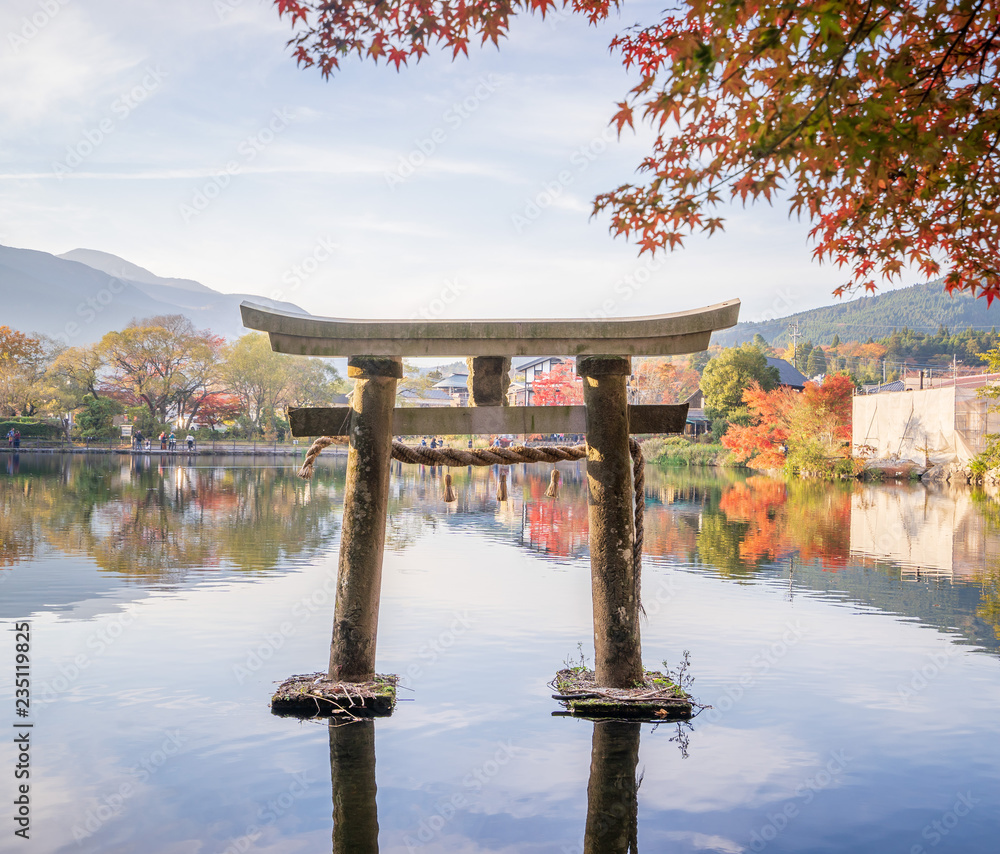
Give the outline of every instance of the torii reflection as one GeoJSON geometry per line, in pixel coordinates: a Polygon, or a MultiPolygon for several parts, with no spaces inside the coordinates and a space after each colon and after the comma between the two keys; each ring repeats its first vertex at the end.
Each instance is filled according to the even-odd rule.
{"type": "MultiPolygon", "coordinates": [[[[584,854],[633,854],[637,852],[638,796],[639,781],[636,776],[642,723],[637,721],[594,721],[584,844],[584,854]]],[[[345,723],[330,720],[329,731],[333,810],[332,851],[336,854],[375,854],[379,851],[375,766],[375,721],[362,720],[345,723]]]]}
{"type": "Polygon", "coordinates": [[[378,854],[378,826],[376,796],[375,755],[375,721],[370,719],[344,723],[331,719],[329,723],[329,733],[333,810],[332,850],[335,854],[378,854]]]}
{"type": "Polygon", "coordinates": [[[637,800],[639,781],[636,776],[639,751],[641,723],[629,721],[594,721],[590,775],[588,787],[588,806],[584,842],[584,854],[629,854],[637,851],[638,804],[637,800]]]}

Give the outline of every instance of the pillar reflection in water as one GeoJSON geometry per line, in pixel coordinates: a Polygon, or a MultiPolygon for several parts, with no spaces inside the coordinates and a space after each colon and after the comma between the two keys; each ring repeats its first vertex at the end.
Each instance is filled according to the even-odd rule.
{"type": "Polygon", "coordinates": [[[378,825],[376,799],[375,754],[375,725],[373,720],[363,720],[344,724],[330,720],[329,733],[333,810],[332,851],[336,854],[378,854],[378,825]]]}
{"type": "Polygon", "coordinates": [[[637,851],[637,804],[638,782],[636,776],[639,749],[641,724],[637,722],[611,721],[595,721],[592,745],[592,758],[588,791],[588,805],[583,854],[626,854],[637,851]]]}

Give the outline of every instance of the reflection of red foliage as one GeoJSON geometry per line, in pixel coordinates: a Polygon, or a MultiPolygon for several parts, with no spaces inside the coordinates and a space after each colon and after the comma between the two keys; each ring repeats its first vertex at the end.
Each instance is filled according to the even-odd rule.
{"type": "Polygon", "coordinates": [[[588,519],[585,507],[582,512],[576,504],[559,504],[551,499],[528,505],[527,514],[528,537],[531,544],[540,551],[564,557],[572,556],[586,543],[588,536],[588,519]]]}
{"type": "Polygon", "coordinates": [[[850,508],[850,493],[830,488],[825,484],[797,483],[790,490],[786,482],[764,477],[749,477],[745,483],[732,485],[720,499],[719,507],[731,521],[750,523],[740,542],[740,557],[748,562],[774,561],[795,553],[803,561],[821,561],[824,570],[841,568],[846,565],[849,552],[850,508]]]}
{"type": "Polygon", "coordinates": [[[643,553],[659,557],[671,557],[681,560],[690,560],[697,553],[697,527],[691,520],[681,517],[667,505],[647,505],[644,514],[644,534],[643,553]]]}
{"type": "Polygon", "coordinates": [[[589,530],[588,507],[576,501],[561,502],[556,499],[547,498],[544,494],[548,482],[540,478],[532,478],[527,485],[531,498],[526,510],[527,536],[532,546],[545,553],[566,557],[573,555],[587,542],[589,530]]]}

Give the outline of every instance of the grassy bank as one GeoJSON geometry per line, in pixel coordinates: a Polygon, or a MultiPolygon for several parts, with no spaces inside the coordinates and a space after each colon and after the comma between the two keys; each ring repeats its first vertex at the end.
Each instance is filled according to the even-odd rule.
{"type": "Polygon", "coordinates": [[[657,436],[646,440],[641,444],[643,455],[647,462],[667,466],[704,466],[741,467],[729,451],[720,444],[695,443],[681,436],[657,436]]]}

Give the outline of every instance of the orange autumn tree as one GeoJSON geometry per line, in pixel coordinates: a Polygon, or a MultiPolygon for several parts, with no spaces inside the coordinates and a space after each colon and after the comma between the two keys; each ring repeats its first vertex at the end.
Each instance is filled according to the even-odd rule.
{"type": "Polygon", "coordinates": [[[755,383],[744,392],[744,400],[749,410],[751,422],[748,426],[731,425],[721,442],[741,461],[756,469],[788,468],[803,473],[828,475],[841,469],[850,456],[852,402],[854,383],[846,374],[834,374],[826,377],[822,384],[808,382],[801,394],[784,386],[766,393],[755,383]]]}
{"type": "MultiPolygon", "coordinates": [[[[609,214],[611,232],[636,239],[642,252],[680,246],[686,236],[723,227],[715,209],[724,202],[787,199],[791,212],[809,217],[816,257],[847,268],[848,277],[837,293],[898,277],[908,265],[927,278],[944,273],[945,287],[994,298],[999,295],[1000,193],[1000,0],[736,0],[727,3],[681,0],[654,23],[634,26],[612,40],[612,47],[638,81],[619,103],[612,122],[620,132],[640,120],[657,135],[637,168],[644,179],[597,196],[593,211],[609,214]]],[[[290,44],[299,63],[330,75],[348,57],[386,61],[397,69],[437,46],[468,55],[469,43],[496,44],[508,34],[512,14],[553,12],[558,0],[348,0],[275,0],[279,15],[288,17],[294,30],[290,44]]],[[[618,8],[619,0],[561,0],[562,7],[598,23],[618,8]]]]}
{"type": "Polygon", "coordinates": [[[786,454],[782,449],[786,444],[790,433],[792,414],[796,406],[798,396],[796,392],[785,386],[767,392],[755,381],[744,391],[743,399],[747,406],[751,423],[747,427],[732,423],[722,439],[722,444],[733,453],[738,461],[745,462],[752,468],[767,470],[783,468],[786,462],[786,454]]]}
{"type": "Polygon", "coordinates": [[[631,387],[632,395],[632,402],[638,404],[655,404],[673,402],[674,381],[677,371],[675,366],[670,362],[657,358],[634,359],[631,387]]]}

